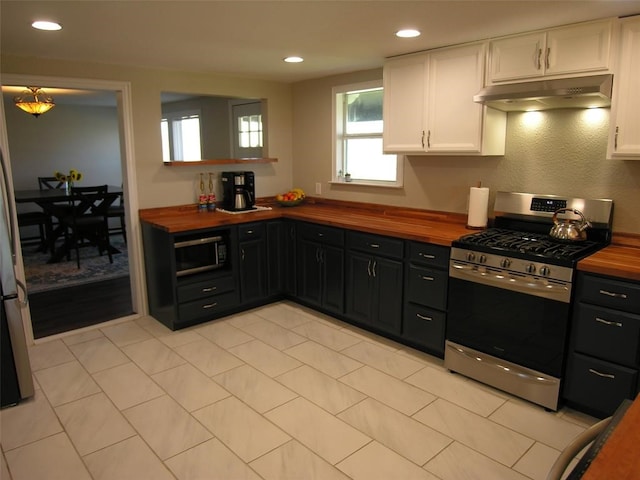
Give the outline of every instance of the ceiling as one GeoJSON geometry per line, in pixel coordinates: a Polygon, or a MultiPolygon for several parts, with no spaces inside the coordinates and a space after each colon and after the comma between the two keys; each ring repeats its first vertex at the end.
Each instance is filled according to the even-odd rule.
{"type": "Polygon", "coordinates": [[[346,0],[257,0],[219,0],[105,1],[101,0],[65,1],[1,0],[0,5],[0,46],[2,55],[11,54],[196,72],[215,72],[283,82],[293,82],[342,73],[380,67],[385,57],[470,41],[611,16],[640,14],[640,1],[599,0],[595,1],[514,1],[346,0]],[[62,24],[63,30],[56,32],[36,31],[29,26],[36,19],[54,20],[62,24]],[[400,39],[393,36],[398,29],[411,27],[421,30],[422,36],[412,39],[400,39]],[[300,55],[306,60],[299,64],[287,64],[281,60],[288,55],[300,55]]]}

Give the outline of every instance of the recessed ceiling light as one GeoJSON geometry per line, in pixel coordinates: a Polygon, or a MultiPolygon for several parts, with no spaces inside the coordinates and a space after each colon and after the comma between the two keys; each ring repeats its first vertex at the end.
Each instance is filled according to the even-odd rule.
{"type": "Polygon", "coordinates": [[[292,56],[284,58],[284,61],[288,63],[299,63],[304,61],[305,60],[301,57],[297,56],[292,56]]]}
{"type": "Polygon", "coordinates": [[[402,38],[412,38],[420,36],[421,32],[417,30],[413,29],[404,29],[397,32],[396,31],[396,36],[402,38]]]}
{"type": "Polygon", "coordinates": [[[50,31],[54,31],[61,30],[62,26],[59,24],[55,22],[47,21],[35,21],[32,23],[32,27],[36,29],[50,31]]]}

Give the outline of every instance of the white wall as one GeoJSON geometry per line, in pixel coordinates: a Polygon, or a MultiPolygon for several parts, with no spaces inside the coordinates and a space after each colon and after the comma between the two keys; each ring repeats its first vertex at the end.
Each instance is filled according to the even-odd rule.
{"type": "Polygon", "coordinates": [[[16,190],[38,188],[37,176],[53,176],[55,171],[67,172],[74,167],[84,175],[78,186],[99,184],[122,185],[122,176],[117,112],[115,107],[83,107],[68,105],[57,105],[49,112],[36,118],[16,108],[11,98],[5,98],[5,112],[12,166],[14,186],[16,190]]]}
{"type": "Polygon", "coordinates": [[[614,200],[614,231],[640,234],[640,161],[606,160],[606,147],[609,124],[609,109],[598,110],[600,116],[590,121],[586,116],[595,115],[593,111],[571,109],[540,112],[540,123],[535,126],[528,123],[528,114],[518,112],[508,113],[506,151],[504,157],[407,157],[404,164],[404,189],[367,187],[348,184],[330,184],[332,155],[331,134],[331,87],[341,85],[382,78],[382,69],[377,69],[296,83],[293,92],[294,183],[309,192],[313,193],[316,181],[322,183],[323,197],[451,212],[466,213],[469,188],[479,181],[492,190],[490,205],[497,190],[563,195],[588,198],[610,198],[614,200]]]}
{"type": "Polygon", "coordinates": [[[229,170],[253,170],[256,175],[256,196],[270,196],[292,187],[292,124],[291,85],[282,83],[230,76],[138,68],[134,67],[44,59],[36,61],[32,58],[4,55],[0,59],[0,71],[7,74],[39,75],[51,77],[78,78],[127,82],[131,84],[133,119],[133,135],[138,201],[140,208],[146,208],[190,204],[196,202],[196,186],[200,173],[219,172],[229,170]],[[277,163],[228,165],[193,165],[177,167],[163,166],[160,131],[161,106],[160,92],[180,92],[196,94],[267,99],[268,145],[268,156],[278,158],[277,163]]]}

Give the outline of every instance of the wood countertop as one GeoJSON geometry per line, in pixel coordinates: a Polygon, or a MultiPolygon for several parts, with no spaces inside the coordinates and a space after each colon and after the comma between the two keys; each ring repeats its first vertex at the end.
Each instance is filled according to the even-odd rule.
{"type": "MultiPolygon", "coordinates": [[[[271,207],[271,209],[239,214],[231,214],[220,212],[198,212],[196,205],[142,209],[139,213],[140,220],[171,233],[176,233],[279,218],[286,218],[317,223],[342,228],[447,246],[454,240],[464,235],[478,231],[465,228],[466,215],[355,202],[349,202],[308,197],[304,204],[294,207],[282,207],[271,198],[258,199],[257,204],[271,207]]],[[[579,262],[577,268],[581,271],[619,277],[624,279],[640,281],[640,236],[614,233],[613,244],[579,262]]]]}
{"type": "Polygon", "coordinates": [[[286,218],[317,223],[342,228],[447,246],[455,239],[476,231],[465,228],[466,215],[361,203],[307,198],[304,204],[294,207],[283,207],[268,199],[258,199],[257,205],[271,206],[272,210],[263,210],[240,214],[230,214],[218,211],[199,213],[195,205],[146,209],[140,210],[139,215],[142,221],[171,233],[175,233],[280,218],[286,218]]]}

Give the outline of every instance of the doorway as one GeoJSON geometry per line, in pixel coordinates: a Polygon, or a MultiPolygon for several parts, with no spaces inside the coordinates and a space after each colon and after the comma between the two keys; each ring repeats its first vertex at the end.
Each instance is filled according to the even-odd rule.
{"type": "Polygon", "coordinates": [[[53,175],[54,170],[64,172],[72,168],[82,172],[83,179],[79,186],[102,184],[116,185],[122,188],[126,215],[126,244],[121,233],[111,238],[122,253],[113,256],[120,272],[111,272],[113,265],[109,264],[108,257],[92,259],[94,248],[83,248],[80,253],[81,263],[82,272],[78,271],[74,252],[69,262],[65,257],[59,264],[47,265],[60,271],[50,286],[35,285],[43,280],[34,278],[34,270],[29,264],[33,259],[33,246],[23,245],[17,274],[35,288],[30,294],[30,308],[25,323],[26,330],[36,339],[142,313],[140,277],[139,241],[132,232],[137,231],[137,217],[130,212],[137,211],[135,192],[129,186],[135,184],[131,136],[131,117],[129,85],[121,82],[104,82],[91,80],[42,78],[4,75],[3,89],[6,144],[9,155],[13,191],[38,188],[36,177],[42,175],[53,175]],[[56,100],[56,108],[38,118],[33,118],[12,106],[13,95],[6,92],[6,85],[39,85],[56,100]],[[19,121],[36,122],[39,134],[25,148],[25,141],[11,123],[16,121],[16,115],[23,115],[19,121]],[[42,165],[29,165],[28,158],[46,158],[42,165]]]}

